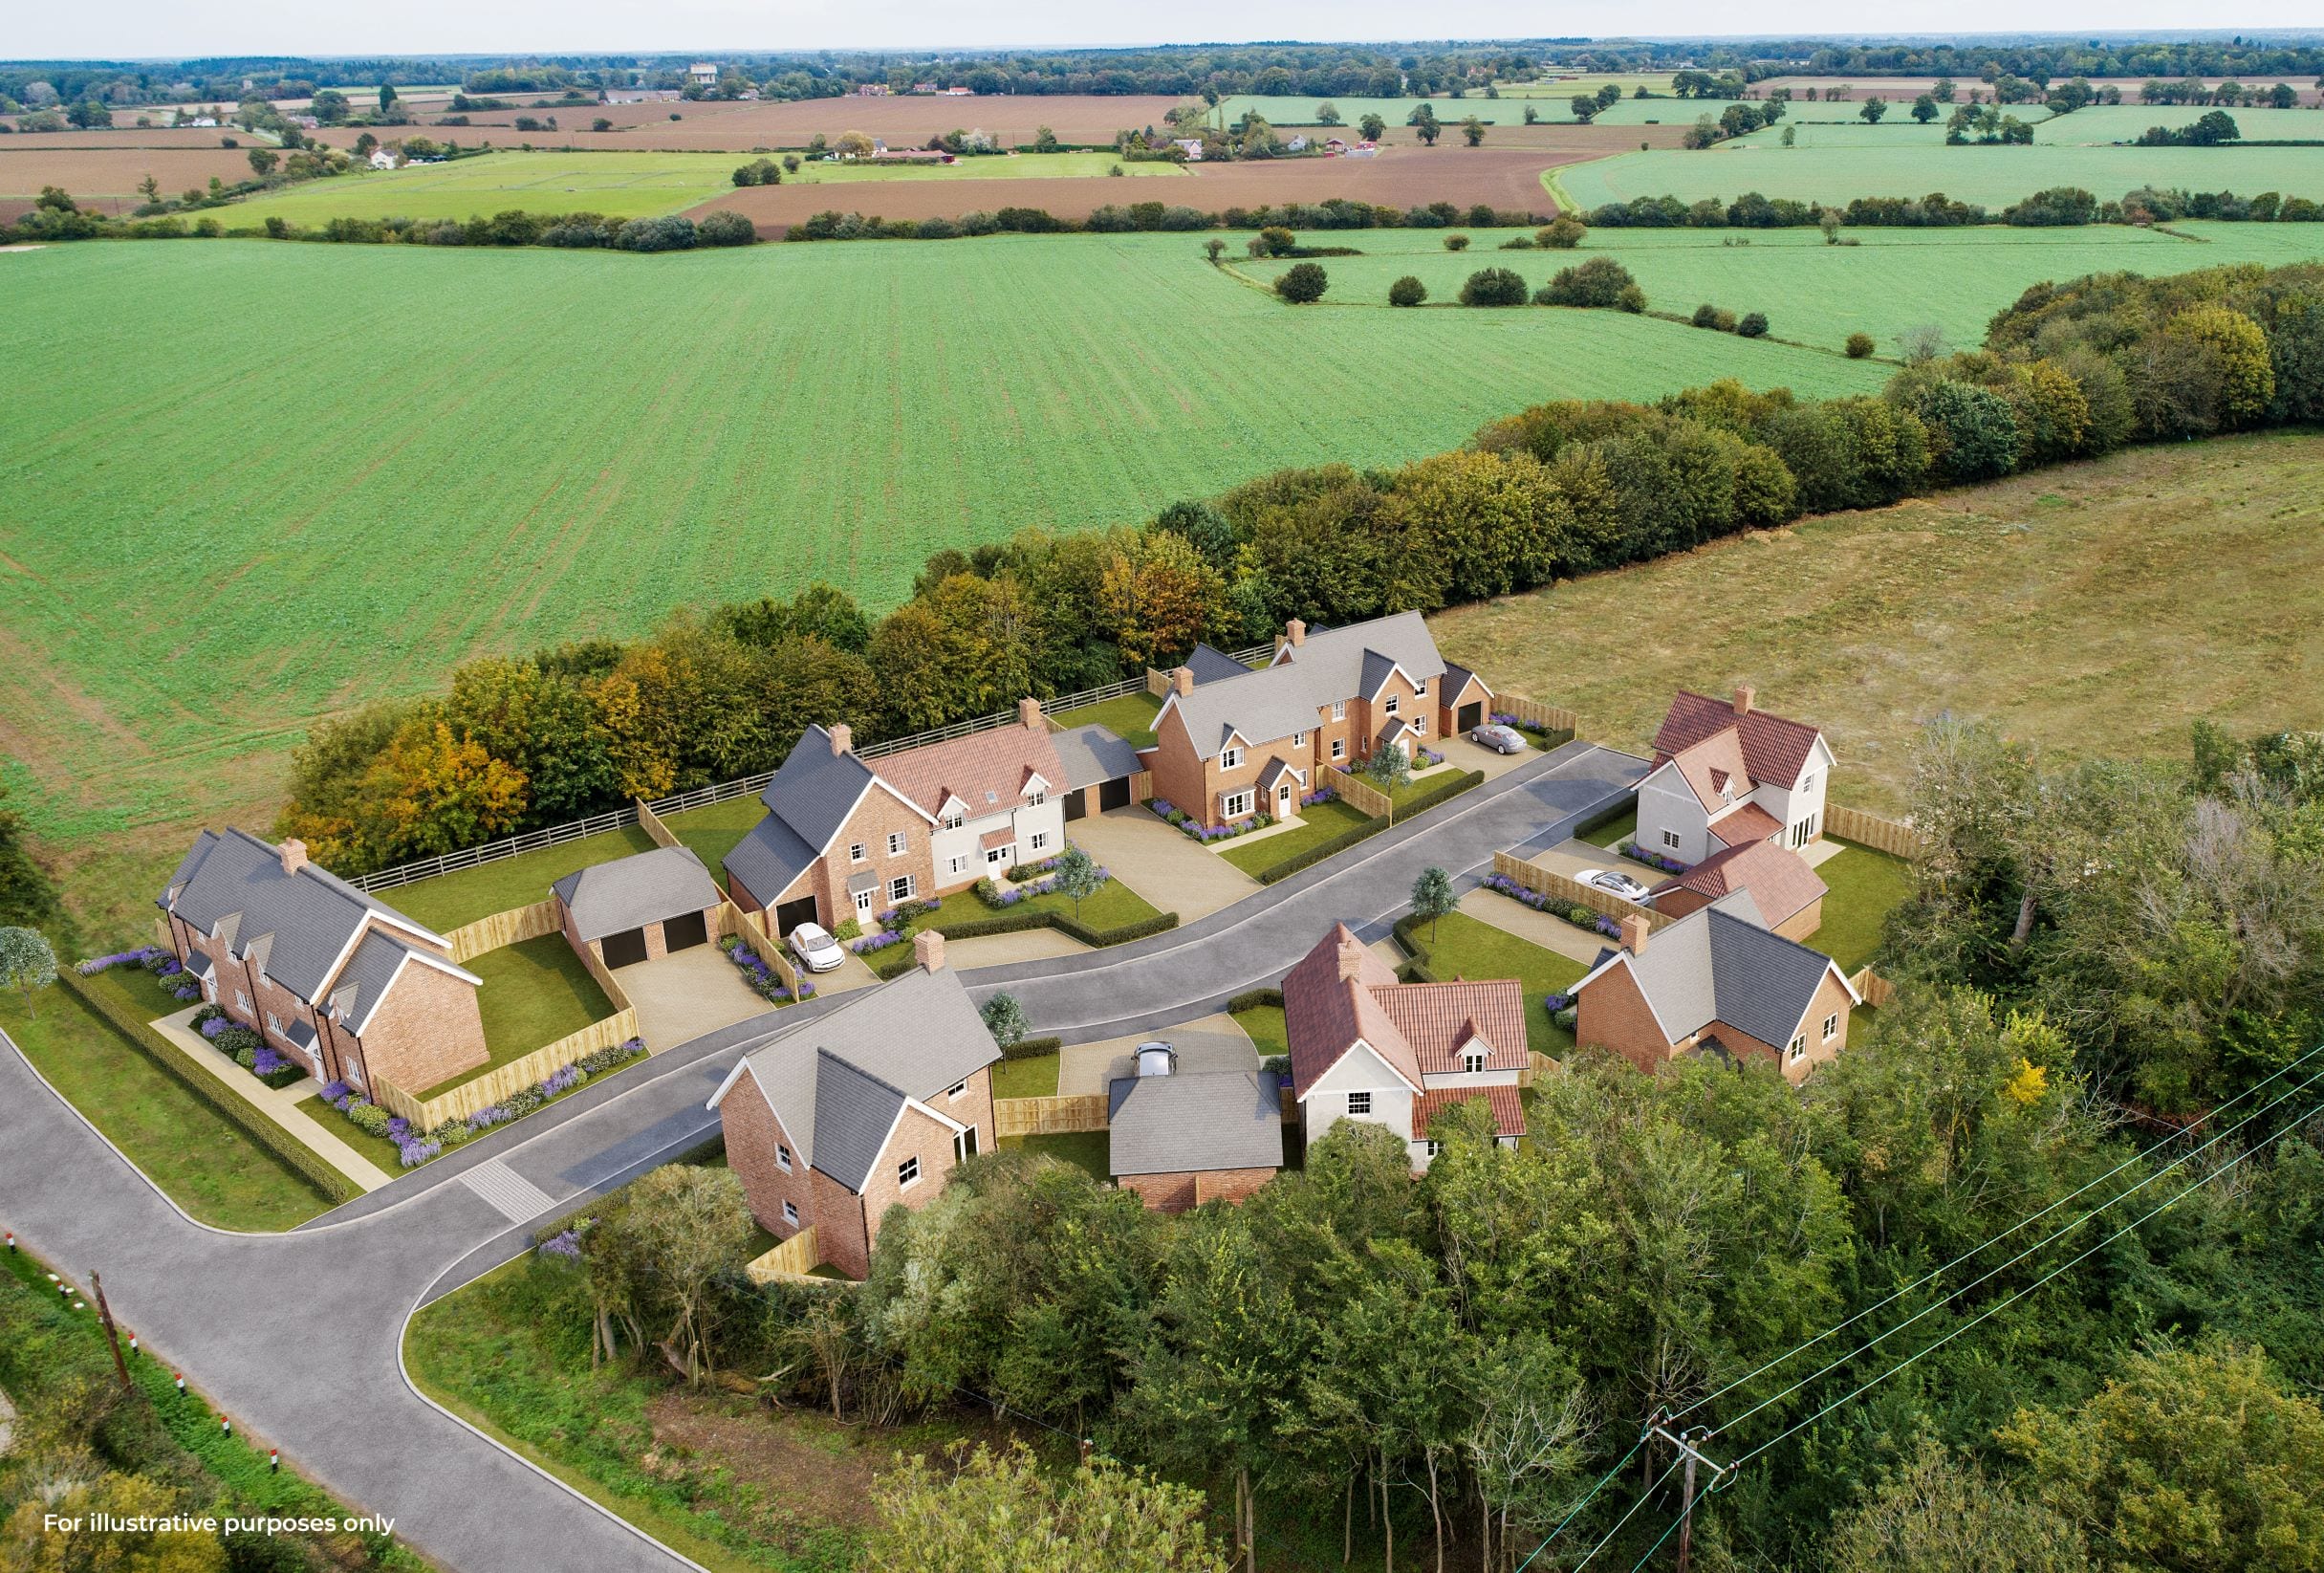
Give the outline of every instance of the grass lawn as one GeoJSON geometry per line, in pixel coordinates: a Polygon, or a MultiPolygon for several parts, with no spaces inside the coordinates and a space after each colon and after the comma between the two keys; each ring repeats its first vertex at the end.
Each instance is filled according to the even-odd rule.
{"type": "Polygon", "coordinates": [[[996,1098],[1031,1098],[1058,1096],[1060,1056],[1053,1054],[1016,1060],[1004,1060],[993,1069],[992,1095],[996,1098]]]}
{"type": "Polygon", "coordinates": [[[1634,796],[1629,806],[1615,818],[1582,833],[1582,838],[1595,845],[1611,849],[1634,839],[1637,833],[1638,812],[1634,796]]]}
{"type": "Polygon", "coordinates": [[[466,965],[485,981],[478,994],[489,1060],[414,1095],[424,1100],[465,1083],[613,1014],[613,1006],[559,932],[483,952],[466,965]]]}
{"type": "MultiPolygon", "coordinates": [[[[258,1232],[285,1231],[325,1211],[331,1203],[297,1172],[252,1140],[77,999],[54,986],[39,993],[33,1016],[15,991],[0,996],[0,1026],[56,1089],[189,1215],[221,1228],[258,1232]]],[[[135,980],[154,996],[149,1001],[124,978],[122,988],[151,1018],[181,1007],[140,971],[135,980]]],[[[102,984],[115,976],[110,972],[90,981],[102,984]]]]}
{"type": "Polygon", "coordinates": [[[655,844],[642,829],[630,826],[378,892],[378,899],[442,932],[496,913],[548,900],[554,881],[577,869],[653,848],[655,844]]]}
{"type": "Polygon", "coordinates": [[[1302,808],[1299,827],[1251,842],[1239,838],[1217,849],[1217,854],[1243,872],[1253,875],[1326,841],[1367,823],[1367,817],[1343,802],[1334,800],[1302,808]]]}
{"type": "Polygon", "coordinates": [[[358,1127],[338,1110],[322,1100],[318,1089],[294,1105],[390,1177],[403,1172],[400,1149],[392,1140],[384,1136],[373,1136],[358,1127]]]}
{"type": "Polygon", "coordinates": [[[767,814],[757,795],[748,795],[716,804],[663,818],[663,823],[698,857],[723,887],[722,860],[767,814]]]}
{"type": "Polygon", "coordinates": [[[1544,1002],[1547,994],[1564,990],[1586,973],[1585,965],[1457,911],[1440,920],[1433,942],[1425,926],[1414,936],[1428,951],[1425,964],[1441,981],[1459,976],[1473,980],[1517,977],[1523,986],[1529,1046],[1562,1060],[1575,1049],[1573,1035],[1551,1021],[1544,1002]]]}
{"type": "Polygon", "coordinates": [[[1097,1131],[1002,1138],[998,1143],[1002,1149],[1021,1149],[1036,1155],[1047,1155],[1060,1162],[1081,1168],[1101,1184],[1110,1184],[1109,1139],[1107,1131],[1097,1131]]]}
{"type": "Polygon", "coordinates": [[[1913,880],[1910,864],[1903,860],[1855,843],[1842,843],[1847,849],[1818,864],[1815,871],[1830,888],[1822,907],[1821,926],[1807,943],[1830,955],[1851,976],[1868,962],[1880,942],[1885,915],[1911,893],[1913,880]]]}
{"type": "MultiPolygon", "coordinates": [[[[234,205],[214,214],[229,229],[257,225],[278,216],[296,226],[318,226],[336,217],[466,220],[513,208],[537,213],[589,211],[633,219],[680,211],[731,187],[731,171],[743,159],[734,154],[610,150],[580,153],[508,150],[439,164],[410,165],[392,171],[365,171],[300,184],[234,205]]],[[[558,132],[519,134],[554,138],[558,132]]]]}
{"type": "Polygon", "coordinates": [[[1418,777],[1389,792],[1400,820],[1409,804],[1426,795],[1443,789],[1461,777],[1465,773],[1456,767],[1436,769],[1429,775],[1418,777]]]}
{"type": "Polygon", "coordinates": [[[1105,726],[1135,748],[1152,748],[1156,740],[1152,723],[1161,706],[1161,699],[1149,693],[1138,692],[1055,713],[1054,719],[1067,728],[1094,724],[1105,726]]]}
{"type": "MultiPolygon", "coordinates": [[[[1073,918],[1093,929],[1109,929],[1157,917],[1160,911],[1118,878],[1110,878],[1097,893],[1081,901],[1077,915],[1073,902],[1056,892],[1030,898],[1006,910],[1053,912],[1073,918]]],[[[929,928],[943,929],[947,917],[960,920],[974,920],[993,916],[1000,910],[988,906],[970,888],[943,897],[937,912],[922,918],[912,926],[915,930],[929,928]]]]}
{"type": "Polygon", "coordinates": [[[1279,1006],[1256,1006],[1233,1013],[1234,1018],[1250,1038],[1260,1060],[1289,1054],[1284,1009],[1279,1006]]]}

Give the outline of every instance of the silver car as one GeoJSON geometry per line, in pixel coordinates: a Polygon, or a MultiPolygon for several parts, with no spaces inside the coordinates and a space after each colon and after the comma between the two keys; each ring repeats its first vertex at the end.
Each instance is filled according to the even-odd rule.
{"type": "Polygon", "coordinates": [[[845,962],[845,953],[830,933],[817,924],[808,921],[797,926],[789,934],[789,944],[794,955],[812,972],[820,973],[838,969],[845,962]]]}
{"type": "Polygon", "coordinates": [[[1577,877],[1579,883],[1606,892],[1640,907],[1651,906],[1652,896],[1650,890],[1637,880],[1621,872],[1592,868],[1583,870],[1577,877]]]}
{"type": "Polygon", "coordinates": [[[1485,724],[1472,729],[1469,734],[1471,740],[1479,745],[1503,754],[1511,754],[1524,751],[1527,746],[1525,739],[1515,729],[1501,724],[1485,724]]]}

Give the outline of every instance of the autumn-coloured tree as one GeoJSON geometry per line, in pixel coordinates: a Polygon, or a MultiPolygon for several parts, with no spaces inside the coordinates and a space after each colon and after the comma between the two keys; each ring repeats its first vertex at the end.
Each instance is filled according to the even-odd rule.
{"type": "Polygon", "coordinates": [[[1132,666],[1166,666],[1176,663],[1227,617],[1224,577],[1202,561],[1190,543],[1176,534],[1159,532],[1140,535],[1116,551],[1105,567],[1099,589],[1100,613],[1113,623],[1124,663],[1132,666]]]}

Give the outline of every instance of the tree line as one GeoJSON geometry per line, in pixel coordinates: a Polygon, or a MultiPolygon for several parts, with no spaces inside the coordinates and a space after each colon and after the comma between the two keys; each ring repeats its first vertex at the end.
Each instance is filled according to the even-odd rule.
{"type": "Polygon", "coordinates": [[[1918,198],[1858,197],[1842,207],[1747,192],[1731,202],[1710,196],[1689,202],[1673,195],[1642,196],[1588,209],[1584,221],[1593,229],[1740,228],[1750,229],[1822,227],[1832,235],[1842,227],[1964,227],[1997,223],[2017,227],[2083,226],[2093,224],[2139,224],[2187,217],[2233,221],[2311,223],[2324,221],[2324,202],[2270,191],[2244,198],[2230,191],[2194,193],[2143,186],[2107,202],[2079,187],[2061,186],[2035,191],[1993,215],[1983,205],[1954,200],[1938,191],[1918,198]]]}

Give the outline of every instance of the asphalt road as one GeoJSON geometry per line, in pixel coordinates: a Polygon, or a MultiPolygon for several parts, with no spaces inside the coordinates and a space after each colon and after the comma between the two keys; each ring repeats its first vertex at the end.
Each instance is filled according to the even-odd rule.
{"type": "MultiPolygon", "coordinates": [[[[355,1506],[395,1518],[397,1533],[442,1564],[473,1573],[561,1565],[606,1573],[695,1566],[423,1398],[402,1369],[402,1330],[418,1307],[520,1254],[539,1226],[703,1142],[716,1125],[703,1104],[740,1053],[833,1007],[824,1001],[745,1022],[658,1056],[284,1235],[235,1234],[188,1220],[11,1051],[0,1056],[0,1221],[76,1282],[100,1270],[117,1315],[154,1355],[183,1367],[244,1430],[355,1506]]],[[[1552,843],[1623,797],[1645,772],[1643,760],[1573,743],[1194,925],[1091,957],[1024,963],[967,973],[972,990],[1015,992],[1038,1029],[1076,1042],[1119,1036],[1204,1015],[1236,993],[1275,980],[1339,920],[1374,937],[1403,906],[1416,874],[1434,863],[1472,885],[1499,849],[1552,843]]]]}

